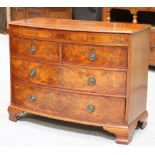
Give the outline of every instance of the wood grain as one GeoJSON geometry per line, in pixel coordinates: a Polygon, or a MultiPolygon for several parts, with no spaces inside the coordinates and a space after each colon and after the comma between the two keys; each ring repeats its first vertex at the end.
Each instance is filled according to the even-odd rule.
{"type": "Polygon", "coordinates": [[[22,57],[27,57],[33,59],[38,59],[58,63],[59,61],[59,44],[55,42],[41,41],[30,39],[26,39],[15,37],[11,37],[11,47],[12,55],[14,55],[22,57]],[[33,53],[31,53],[30,48],[34,48],[35,50],[35,52],[33,53]]]}
{"type": "Polygon", "coordinates": [[[148,56],[150,48],[150,31],[144,31],[139,34],[134,35],[132,39],[131,44],[130,59],[129,64],[130,62],[130,66],[129,71],[130,69],[129,77],[127,77],[131,80],[127,80],[131,82],[130,83],[128,87],[128,92],[127,94],[128,96],[127,111],[126,119],[127,118],[126,122],[129,124],[130,123],[137,117],[146,110],[147,96],[147,90],[148,70],[148,56]],[[134,55],[131,53],[132,51],[134,54],[134,55]],[[136,45],[135,43],[136,41],[136,45]]]}
{"type": "Polygon", "coordinates": [[[75,67],[66,67],[55,65],[51,65],[39,63],[31,61],[29,61],[18,59],[13,58],[12,60],[13,76],[22,80],[29,81],[38,84],[50,86],[54,87],[58,87],[68,89],[70,89],[82,91],[93,92],[105,94],[118,95],[124,95],[125,97],[126,86],[125,88],[126,82],[126,74],[125,72],[113,71],[95,70],[91,69],[86,69],[75,67]],[[92,85],[88,85],[88,81],[90,77],[95,78],[96,82],[96,84],[92,85]],[[36,73],[36,77],[31,77],[29,74],[32,69],[35,69],[36,73]]]}
{"type": "Polygon", "coordinates": [[[125,100],[121,98],[98,97],[89,95],[82,95],[66,92],[54,90],[46,89],[42,87],[38,88],[24,83],[24,84],[14,81],[13,91],[15,95],[14,94],[13,100],[13,104],[18,107],[31,110],[42,113],[50,114],[52,116],[63,118],[63,119],[68,118],[79,121],[88,122],[100,125],[101,127],[104,123],[119,124],[124,124],[124,120],[125,100]],[[89,105],[94,105],[95,107],[95,111],[90,113],[87,109],[89,105]],[[33,95],[37,96],[36,97],[36,101],[34,102],[31,101],[30,98],[33,95]]]}
{"type": "Polygon", "coordinates": [[[21,115],[21,113],[26,112],[51,118],[83,124],[90,125],[101,126],[106,130],[116,135],[116,142],[126,144],[131,141],[133,132],[138,124],[142,128],[146,127],[148,114],[146,110],[147,86],[148,54],[150,47],[150,26],[146,25],[115,23],[94,22],[84,21],[72,21],[68,20],[44,19],[34,19],[12,22],[9,30],[10,34],[11,64],[11,104],[8,109],[9,113],[9,120],[16,121],[21,115]],[[28,54],[27,50],[32,43],[35,44],[37,51],[32,55],[28,54]],[[89,55],[91,51],[95,52],[95,60],[91,61],[89,55]]]}
{"type": "Polygon", "coordinates": [[[126,47],[120,47],[102,46],[91,46],[87,45],[69,44],[63,44],[62,49],[62,63],[68,63],[78,65],[98,66],[102,66],[104,68],[127,68],[127,55],[128,55],[126,47]],[[90,60],[90,54],[94,54],[96,55],[96,59],[93,61],[90,60]]]}
{"type": "Polygon", "coordinates": [[[57,30],[43,29],[39,28],[37,29],[32,27],[32,28],[28,26],[20,26],[10,25],[10,32],[9,32],[11,36],[21,37],[25,38],[38,39],[52,41],[64,42],[71,43],[89,44],[102,45],[107,45],[124,46],[128,46],[128,34],[123,34],[121,35],[113,33],[104,33],[86,32],[85,31],[83,32],[79,31],[75,33],[74,32],[74,31],[57,30]]]}
{"type": "Polygon", "coordinates": [[[24,19],[40,17],[53,18],[57,18],[72,19],[72,8],[64,7],[11,7],[11,19],[12,21],[16,20],[20,20],[24,19]]]}
{"type": "MultiPolygon", "coordinates": [[[[44,18],[34,18],[25,20],[18,21],[14,21],[10,22],[10,25],[26,26],[32,28],[38,28],[60,30],[74,31],[93,32],[113,33],[124,34],[130,34],[139,32],[150,28],[150,26],[146,24],[133,24],[135,25],[128,23],[121,23],[113,22],[109,23],[105,22],[95,21],[75,20],[66,19],[44,18]]],[[[100,37],[100,34],[99,35],[100,37]]]]}

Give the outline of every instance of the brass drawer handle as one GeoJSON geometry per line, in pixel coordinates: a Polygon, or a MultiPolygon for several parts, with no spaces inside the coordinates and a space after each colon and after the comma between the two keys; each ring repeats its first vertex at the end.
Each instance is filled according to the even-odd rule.
{"type": "Polygon", "coordinates": [[[31,77],[35,77],[36,75],[36,70],[35,69],[31,69],[29,73],[30,78],[31,77]]]}
{"type": "Polygon", "coordinates": [[[116,42],[121,43],[125,42],[124,41],[124,38],[122,37],[118,37],[117,39],[116,37],[116,42]]]}
{"type": "Polygon", "coordinates": [[[37,97],[35,96],[37,95],[31,95],[30,97],[30,101],[33,102],[35,102],[37,97]]]}
{"type": "Polygon", "coordinates": [[[29,49],[30,54],[34,55],[36,52],[36,47],[32,45],[29,49]]]}
{"type": "Polygon", "coordinates": [[[88,85],[91,86],[95,85],[96,83],[96,79],[93,77],[89,77],[88,80],[88,85]]]}
{"type": "Polygon", "coordinates": [[[95,111],[95,106],[93,105],[88,105],[87,110],[90,114],[91,113],[95,111]]]}
{"type": "Polygon", "coordinates": [[[95,61],[97,58],[96,54],[93,50],[92,48],[92,50],[89,54],[89,57],[88,57],[90,61],[95,61]]]}

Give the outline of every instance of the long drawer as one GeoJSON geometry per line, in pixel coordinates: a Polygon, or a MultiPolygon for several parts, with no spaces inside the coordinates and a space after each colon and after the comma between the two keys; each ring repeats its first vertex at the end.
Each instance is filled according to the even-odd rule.
{"type": "Polygon", "coordinates": [[[16,58],[12,58],[12,72],[13,76],[22,80],[23,80],[37,84],[45,85],[55,87],[57,87],[82,91],[92,92],[104,94],[115,95],[123,95],[124,97],[126,90],[126,72],[122,71],[105,70],[75,67],[71,66],[62,66],[47,64],[40,63],[32,61],[21,59],[16,58]]]}
{"type": "Polygon", "coordinates": [[[26,110],[42,114],[50,115],[50,117],[59,118],[65,120],[74,120],[74,122],[81,122],[89,124],[101,125],[101,127],[103,123],[114,124],[124,124],[125,104],[125,99],[123,98],[118,98],[97,96],[67,92],[55,89],[49,89],[41,87],[37,87],[34,85],[30,85],[25,83],[21,83],[14,80],[13,83],[14,83],[13,88],[12,90],[14,95],[13,98],[13,104],[26,110]]]}

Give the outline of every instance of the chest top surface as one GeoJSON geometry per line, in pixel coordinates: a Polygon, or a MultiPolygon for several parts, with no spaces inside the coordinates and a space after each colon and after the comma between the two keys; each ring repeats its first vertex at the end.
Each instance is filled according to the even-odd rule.
{"type": "Polygon", "coordinates": [[[130,34],[142,31],[145,29],[149,29],[150,27],[150,25],[142,24],[136,24],[124,23],[120,23],[110,22],[110,23],[99,21],[90,21],[78,20],[62,19],[44,18],[31,18],[33,19],[28,19],[16,21],[10,22],[10,25],[22,26],[40,28],[50,29],[61,30],[74,31],[95,32],[114,33],[121,33],[130,34]]]}

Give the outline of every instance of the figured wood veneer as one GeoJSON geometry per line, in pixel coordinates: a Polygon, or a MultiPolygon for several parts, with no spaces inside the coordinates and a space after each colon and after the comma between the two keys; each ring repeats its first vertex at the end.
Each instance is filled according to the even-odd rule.
{"type": "Polygon", "coordinates": [[[59,62],[59,47],[58,43],[46,41],[43,42],[38,40],[28,39],[20,38],[16,37],[12,37],[10,40],[12,45],[11,48],[12,48],[11,50],[13,55],[28,57],[38,59],[43,59],[47,61],[58,62],[59,62]],[[32,48],[34,48],[34,53],[33,53],[29,50],[32,48]]]}
{"type": "Polygon", "coordinates": [[[118,47],[104,46],[106,47],[100,46],[95,46],[81,45],[81,46],[77,44],[64,44],[62,47],[62,63],[78,64],[82,65],[97,66],[101,66],[107,68],[127,68],[127,60],[128,58],[127,47],[118,47]],[[96,57],[95,61],[90,61],[89,57],[91,53],[93,53],[97,56],[96,57]]]}
{"type": "Polygon", "coordinates": [[[14,93],[13,102],[15,106],[34,111],[45,114],[48,114],[54,117],[57,117],[61,119],[72,119],[72,121],[83,122],[99,126],[103,124],[103,123],[107,123],[111,122],[113,124],[124,124],[124,122],[125,98],[107,97],[97,96],[93,95],[89,95],[74,93],[66,92],[55,89],[51,89],[34,87],[30,85],[24,83],[19,83],[16,81],[14,81],[13,91],[14,93]],[[95,112],[91,113],[90,114],[87,110],[88,106],[93,103],[94,105],[95,103],[95,112]],[[37,96],[36,101],[32,102],[30,98],[30,97],[35,94],[37,96]],[[22,93],[23,94],[19,95],[21,91],[22,93]]]}
{"type": "Polygon", "coordinates": [[[69,89],[76,89],[74,90],[93,92],[112,95],[120,95],[125,96],[126,85],[126,72],[112,71],[96,70],[83,68],[75,67],[66,67],[54,65],[44,64],[29,61],[18,59],[14,59],[13,57],[12,62],[12,73],[13,77],[14,77],[37,84],[45,85],[62,88],[69,89]],[[93,76],[96,80],[96,84],[92,86],[88,84],[88,79],[93,76]],[[35,69],[36,73],[35,77],[31,77],[29,74],[32,69],[35,69]]]}
{"type": "Polygon", "coordinates": [[[74,31],[76,30],[72,31],[56,30],[42,29],[39,26],[38,30],[34,28],[25,27],[21,27],[19,28],[18,24],[15,28],[14,24],[9,27],[11,28],[10,31],[11,36],[16,36],[24,38],[28,38],[35,39],[53,41],[59,42],[74,43],[84,44],[97,45],[109,45],[124,46],[128,46],[128,34],[118,34],[112,33],[114,34],[104,33],[96,33],[93,29],[91,33],[86,31],[77,31],[75,35],[74,31]]]}
{"type": "Polygon", "coordinates": [[[69,121],[82,124],[98,126],[116,135],[116,142],[119,143],[127,144],[131,141],[133,132],[138,125],[142,128],[146,127],[147,121],[146,101],[147,89],[147,73],[148,55],[150,44],[150,27],[147,25],[115,23],[109,23],[72,20],[67,20],[39,18],[19,21],[10,23],[10,30],[11,70],[11,93],[12,95],[11,104],[8,109],[9,113],[9,119],[15,121],[20,117],[23,112],[26,112],[60,120],[69,121]]]}

